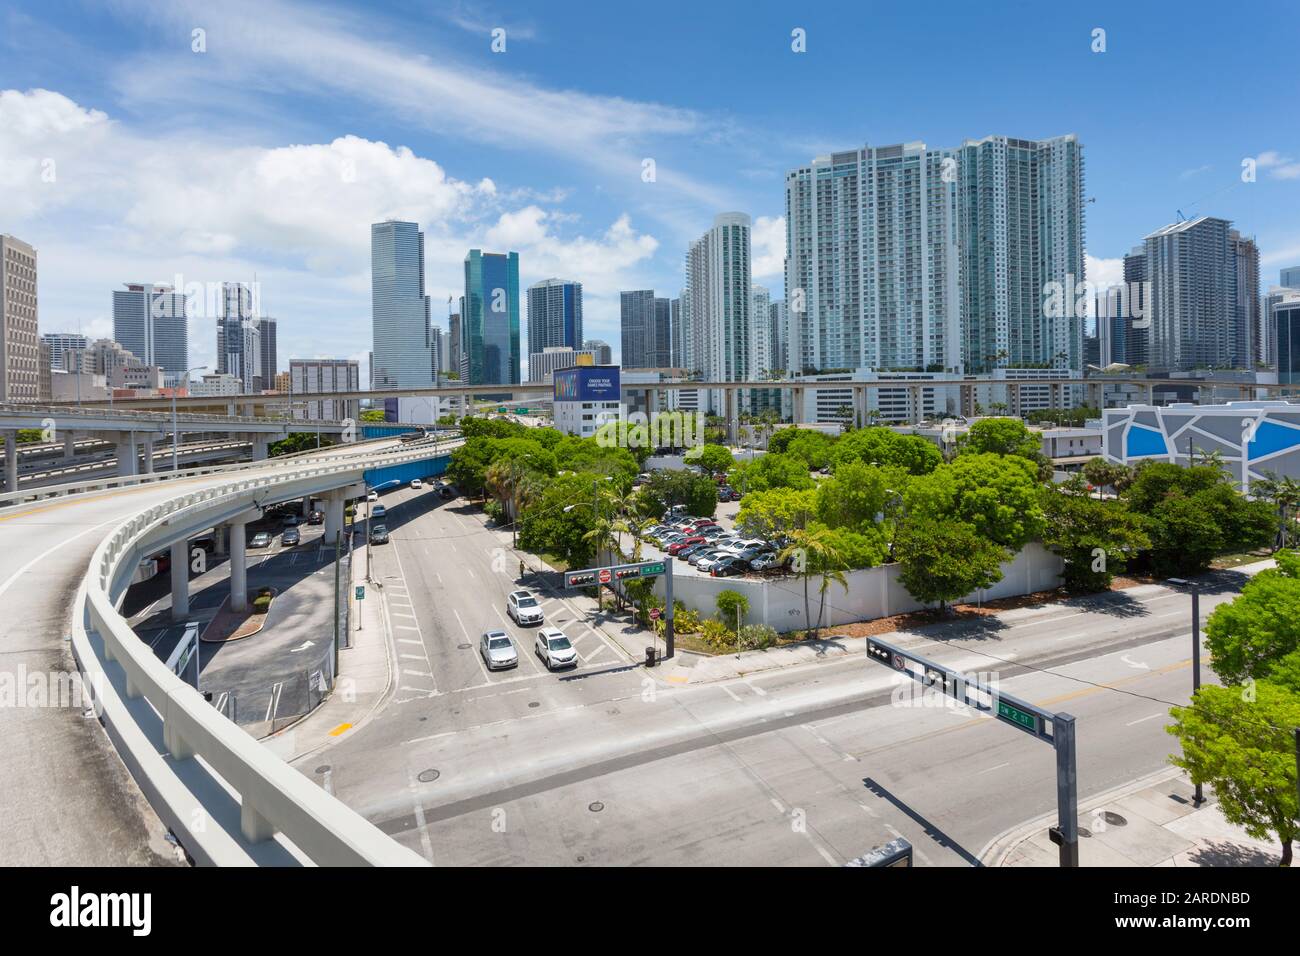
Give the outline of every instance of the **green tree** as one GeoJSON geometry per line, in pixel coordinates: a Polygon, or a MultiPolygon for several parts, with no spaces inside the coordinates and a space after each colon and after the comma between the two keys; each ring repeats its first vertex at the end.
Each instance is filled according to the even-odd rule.
{"type": "Polygon", "coordinates": [[[1042,503],[1045,520],[1042,543],[1063,558],[1064,564],[1063,578],[1066,587],[1072,591],[1087,592],[1108,589],[1115,574],[1124,570],[1129,556],[1151,546],[1140,518],[1129,511],[1125,502],[1118,500],[1099,500],[1088,493],[1082,479],[1077,477],[1060,485],[1043,487],[1042,503]]]}
{"type": "Polygon", "coordinates": [[[807,489],[815,487],[815,481],[811,478],[806,461],[797,457],[773,452],[769,452],[750,461],[734,467],[732,478],[733,486],[745,494],[777,488],[807,489]]]}
{"type": "Polygon", "coordinates": [[[1268,682],[1258,682],[1252,695],[1240,687],[1203,686],[1196,694],[1192,706],[1171,708],[1174,724],[1165,729],[1179,739],[1183,753],[1170,761],[1188,772],[1193,782],[1213,787],[1223,817],[1257,839],[1268,839],[1271,833],[1282,844],[1281,866],[1291,866],[1292,844],[1300,827],[1293,729],[1300,725],[1300,696],[1268,682]]]}
{"type": "Polygon", "coordinates": [[[282,440],[272,443],[268,447],[268,456],[275,457],[312,450],[318,447],[323,448],[329,447],[335,444],[335,440],[327,436],[321,436],[314,432],[292,432],[282,440]]]}
{"type": "Polygon", "coordinates": [[[910,476],[903,468],[871,466],[856,459],[839,464],[833,476],[820,482],[817,488],[817,512],[819,520],[833,528],[846,527],[859,530],[875,524],[878,515],[884,515],[886,501],[892,496],[901,493],[910,476]]]}
{"type": "Polygon", "coordinates": [[[873,567],[884,562],[889,552],[889,545],[883,533],[875,526],[868,526],[861,530],[855,530],[848,528],[828,528],[816,522],[812,526],[814,530],[825,528],[824,541],[837,557],[840,570],[848,570],[873,567]]]}
{"type": "Polygon", "coordinates": [[[922,437],[911,435],[901,435],[885,427],[869,427],[855,430],[840,438],[830,453],[831,465],[837,470],[844,462],[854,461],[901,468],[913,475],[929,474],[942,463],[942,454],[936,445],[922,437]]]}
{"type": "Polygon", "coordinates": [[[552,555],[570,567],[586,567],[596,553],[593,541],[586,536],[593,526],[593,499],[591,475],[563,474],[545,482],[540,494],[521,514],[519,525],[519,547],[534,553],[552,555]]]}
{"type": "Polygon", "coordinates": [[[831,582],[838,583],[847,593],[847,583],[841,558],[833,545],[830,529],[815,525],[808,528],[795,528],[789,533],[790,543],[780,554],[782,562],[789,562],[802,579],[806,624],[812,622],[809,586],[811,576],[815,573],[820,575],[819,596],[819,609],[815,624],[811,628],[811,636],[815,639],[820,631],[825,609],[827,591],[831,582]]]}
{"type": "Polygon", "coordinates": [[[1122,493],[1128,486],[1133,476],[1133,470],[1125,465],[1107,460],[1101,457],[1096,457],[1086,462],[1083,468],[1083,474],[1087,481],[1098,489],[1112,488],[1118,493],[1122,493]]]}
{"type": "Polygon", "coordinates": [[[909,516],[900,526],[894,544],[894,555],[900,566],[900,580],[913,597],[925,604],[938,603],[941,611],[946,611],[950,604],[977,590],[990,587],[1002,579],[1001,562],[1008,557],[1004,549],[991,541],[972,525],[956,521],[913,516],[909,516]]]}
{"type": "Polygon", "coordinates": [[[1273,670],[1283,658],[1300,649],[1300,577],[1296,577],[1296,561],[1300,556],[1293,552],[1278,552],[1288,558],[1276,569],[1266,570],[1252,577],[1236,598],[1215,608],[1206,622],[1206,642],[1211,654],[1211,665],[1224,682],[1236,684],[1248,679],[1269,679],[1273,670]]]}
{"type": "Polygon", "coordinates": [[[690,515],[704,517],[712,516],[716,510],[717,500],[717,484],[710,478],[691,470],[678,470],[664,469],[652,473],[650,479],[642,485],[640,494],[645,504],[645,513],[655,517],[661,516],[670,506],[682,504],[690,515]]]}
{"type": "Polygon", "coordinates": [[[823,432],[811,429],[798,429],[799,434],[787,443],[784,454],[803,461],[806,470],[819,470],[829,465],[831,452],[838,439],[823,432]]]}
{"type": "Polygon", "coordinates": [[[739,630],[738,624],[749,611],[749,601],[746,596],[734,590],[724,589],[716,595],[716,606],[719,620],[730,629],[739,630]]]}
{"type": "Polygon", "coordinates": [[[1152,544],[1151,559],[1153,568],[1160,574],[1194,574],[1206,569],[1215,556],[1224,550],[1226,541],[1215,515],[1207,511],[1196,501],[1182,495],[1176,495],[1158,503],[1153,510],[1147,525],[1152,544]]]}
{"type": "Polygon", "coordinates": [[[912,479],[904,490],[903,497],[907,514],[939,521],[950,520],[971,524],[978,533],[997,544],[1015,551],[1042,534],[1045,525],[1036,466],[1024,457],[987,454],[962,454],[950,464],[942,465],[930,474],[912,479]]]}
{"type": "Polygon", "coordinates": [[[724,473],[731,469],[735,463],[734,457],[729,449],[722,445],[706,444],[701,447],[699,455],[693,459],[692,463],[698,465],[711,474],[718,473],[724,473]]]}
{"type": "Polygon", "coordinates": [[[1141,463],[1134,470],[1132,480],[1124,494],[1134,512],[1146,515],[1153,514],[1157,505],[1175,493],[1189,496],[1206,489],[1225,483],[1228,479],[1220,469],[1205,466],[1185,467],[1173,463],[1149,460],[1141,463]]]}
{"type": "Polygon", "coordinates": [[[972,423],[967,433],[958,440],[961,454],[987,454],[1014,455],[1032,460],[1037,464],[1043,457],[1041,451],[1041,438],[1029,430],[1019,418],[982,418],[972,423]]]}
{"type": "Polygon", "coordinates": [[[748,535],[770,538],[786,533],[792,529],[806,527],[816,514],[818,494],[816,489],[794,489],[782,487],[747,494],[742,498],[735,524],[748,535]]]}
{"type": "Polygon", "coordinates": [[[368,409],[361,412],[360,421],[366,423],[381,423],[385,421],[385,411],[382,409],[368,409]]]}

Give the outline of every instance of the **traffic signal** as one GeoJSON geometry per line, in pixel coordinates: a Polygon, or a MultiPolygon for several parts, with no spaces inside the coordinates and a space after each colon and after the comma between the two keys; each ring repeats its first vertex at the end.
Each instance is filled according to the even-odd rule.
{"type": "Polygon", "coordinates": [[[567,587],[579,587],[593,584],[597,581],[595,573],[568,574],[567,581],[567,587]]]}
{"type": "Polygon", "coordinates": [[[869,656],[878,661],[892,667],[891,655],[889,650],[881,646],[870,640],[867,641],[867,652],[869,656]]]}

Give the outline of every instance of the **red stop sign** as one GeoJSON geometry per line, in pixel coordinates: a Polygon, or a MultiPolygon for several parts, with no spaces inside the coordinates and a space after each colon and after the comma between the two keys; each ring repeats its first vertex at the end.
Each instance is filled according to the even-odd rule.
{"type": "Polygon", "coordinates": [[[652,608],[649,613],[650,619],[654,620],[658,620],[661,615],[661,612],[659,608],[652,608]]]}
{"type": "Polygon", "coordinates": [[[600,583],[607,584],[612,580],[612,572],[608,569],[602,569],[599,573],[598,578],[600,583]]]}

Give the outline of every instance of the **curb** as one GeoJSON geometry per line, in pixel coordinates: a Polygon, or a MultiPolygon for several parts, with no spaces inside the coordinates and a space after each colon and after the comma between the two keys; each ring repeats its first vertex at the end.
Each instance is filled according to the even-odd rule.
{"type": "MultiPolygon", "coordinates": [[[[982,867],[1002,867],[1012,851],[1036,832],[1056,824],[1057,814],[1052,812],[1008,829],[989,841],[976,856],[982,867]]],[[[1170,766],[1119,786],[1089,797],[1086,802],[1080,804],[1080,810],[1115,801],[1167,780],[1184,775],[1184,771],[1177,767],[1170,766]]]]}

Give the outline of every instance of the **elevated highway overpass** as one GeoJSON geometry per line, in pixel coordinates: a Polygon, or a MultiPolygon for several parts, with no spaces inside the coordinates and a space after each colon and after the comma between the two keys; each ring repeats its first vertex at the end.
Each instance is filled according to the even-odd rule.
{"type": "Polygon", "coordinates": [[[258,744],[168,669],[132,631],[117,609],[142,557],[170,548],[175,615],[188,613],[188,540],[211,527],[226,528],[230,545],[232,606],[246,600],[243,527],[269,504],[316,496],[325,503],[327,537],[342,534],[344,500],[365,491],[366,474],[425,461],[433,471],[459,441],[453,437],[404,445],[387,438],[265,461],[150,475],[122,476],[0,495],[0,678],[8,676],[10,688],[44,687],[49,692],[0,709],[0,807],[6,823],[0,865],[132,865],[166,861],[169,829],[198,863],[233,865],[420,865],[422,861],[258,744]]]}

